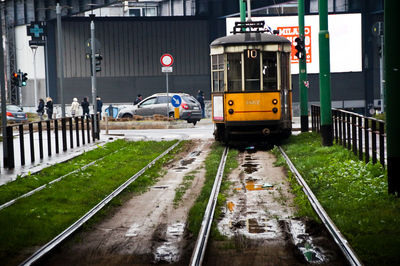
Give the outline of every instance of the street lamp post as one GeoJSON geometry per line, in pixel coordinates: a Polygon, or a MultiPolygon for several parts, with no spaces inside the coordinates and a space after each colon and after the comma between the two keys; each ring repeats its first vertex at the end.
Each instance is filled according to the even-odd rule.
{"type": "Polygon", "coordinates": [[[63,80],[64,76],[63,59],[63,51],[62,36],[61,15],[61,11],[62,7],[61,7],[59,2],[58,1],[56,6],[57,24],[57,41],[58,47],[57,51],[58,51],[57,55],[58,59],[58,63],[59,83],[59,88],[60,95],[59,95],[61,106],[62,113],[62,117],[65,117],[65,108],[64,97],[63,80]]]}
{"type": "Polygon", "coordinates": [[[34,83],[34,105],[35,107],[38,102],[38,98],[37,85],[36,66],[36,54],[38,46],[36,45],[31,45],[30,48],[32,49],[33,57],[33,65],[34,83]]]}

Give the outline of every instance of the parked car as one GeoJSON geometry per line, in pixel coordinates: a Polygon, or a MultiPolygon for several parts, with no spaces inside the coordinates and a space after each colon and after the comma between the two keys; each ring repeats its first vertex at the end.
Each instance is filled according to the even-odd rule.
{"type": "Polygon", "coordinates": [[[174,114],[174,108],[171,103],[171,99],[173,95],[179,95],[183,101],[179,107],[179,118],[195,125],[202,118],[201,109],[200,103],[192,96],[188,94],[184,93],[170,93],[168,98],[166,93],[157,93],[146,98],[137,104],[126,107],[121,109],[118,114],[118,118],[131,118],[135,115],[146,116],[151,116],[155,114],[163,115],[167,116],[167,103],[168,105],[168,115],[173,118],[174,114]]]}
{"type": "MultiPolygon", "coordinates": [[[[6,113],[7,121],[11,122],[15,122],[19,123],[21,122],[25,122],[28,120],[27,115],[23,110],[22,107],[20,107],[16,105],[6,105],[6,113]]],[[[1,114],[1,110],[0,108],[0,112],[1,114]]]]}

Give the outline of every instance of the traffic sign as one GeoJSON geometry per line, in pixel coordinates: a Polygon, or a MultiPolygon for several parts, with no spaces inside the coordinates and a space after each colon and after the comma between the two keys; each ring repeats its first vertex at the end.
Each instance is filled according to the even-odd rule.
{"type": "Polygon", "coordinates": [[[167,54],[163,54],[160,59],[161,65],[165,67],[169,67],[172,66],[174,60],[172,56],[173,55],[167,54]]]}
{"type": "Polygon", "coordinates": [[[180,106],[182,102],[182,98],[178,95],[173,95],[171,99],[171,104],[172,102],[173,107],[178,107],[180,106]]]}
{"type": "Polygon", "coordinates": [[[170,73],[173,72],[173,67],[162,67],[162,71],[163,73],[166,72],[170,73]]]}

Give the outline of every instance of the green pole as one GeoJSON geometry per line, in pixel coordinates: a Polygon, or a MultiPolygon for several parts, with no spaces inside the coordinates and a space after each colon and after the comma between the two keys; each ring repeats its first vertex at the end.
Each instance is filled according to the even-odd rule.
{"type": "MultiPolygon", "coordinates": [[[[246,4],[244,0],[239,0],[240,14],[240,20],[241,22],[245,22],[246,20],[246,4]]],[[[242,31],[245,31],[245,28],[242,28],[242,31]]]]}
{"type": "Polygon", "coordinates": [[[388,187],[388,193],[400,195],[400,178],[398,174],[400,171],[400,123],[399,119],[400,115],[400,110],[398,104],[398,100],[400,97],[400,64],[397,56],[395,56],[398,52],[399,37],[398,32],[394,29],[398,22],[398,11],[400,7],[399,1],[395,0],[384,0],[384,68],[386,97],[386,109],[387,159],[388,187]]]}
{"type": "Polygon", "coordinates": [[[330,63],[329,42],[328,19],[328,11],[327,0],[319,0],[319,20],[320,24],[319,39],[319,61],[320,59],[319,68],[320,71],[319,76],[320,95],[321,115],[321,130],[322,142],[323,146],[332,146],[333,144],[332,116],[331,111],[331,104],[330,69],[330,63]]]}
{"type": "MultiPolygon", "coordinates": [[[[299,59],[299,83],[300,93],[301,127],[301,132],[308,132],[309,129],[308,124],[308,89],[306,85],[307,81],[307,77],[306,54],[306,50],[304,50],[304,55],[302,59],[299,59]]],[[[305,44],[304,23],[305,10],[304,7],[304,0],[298,0],[298,10],[299,32],[299,36],[305,44]]]]}

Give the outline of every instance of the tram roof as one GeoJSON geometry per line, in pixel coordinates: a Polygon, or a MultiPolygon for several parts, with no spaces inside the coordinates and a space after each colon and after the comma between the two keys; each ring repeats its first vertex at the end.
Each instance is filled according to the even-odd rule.
{"type": "Polygon", "coordinates": [[[276,43],[290,43],[290,41],[284,37],[267,33],[256,33],[252,32],[254,33],[239,33],[232,35],[221,37],[213,41],[210,45],[211,46],[220,46],[243,44],[253,44],[276,43]]]}

